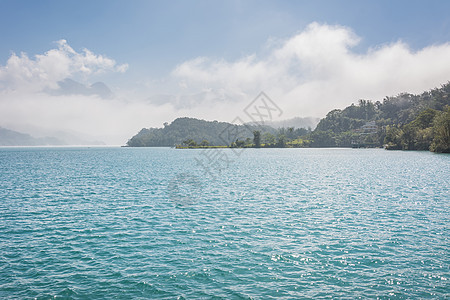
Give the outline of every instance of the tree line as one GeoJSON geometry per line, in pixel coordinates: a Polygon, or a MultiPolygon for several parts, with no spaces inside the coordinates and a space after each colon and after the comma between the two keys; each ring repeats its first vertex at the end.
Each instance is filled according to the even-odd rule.
{"type": "Polygon", "coordinates": [[[337,109],[329,112],[325,118],[321,120],[309,137],[312,147],[350,147],[355,146],[384,147],[389,150],[428,150],[436,152],[450,152],[450,118],[449,114],[450,98],[450,82],[441,86],[418,95],[403,93],[393,97],[386,97],[381,101],[374,102],[360,99],[357,105],[353,104],[342,110],[337,109]],[[374,131],[368,132],[363,130],[364,126],[369,123],[375,124],[374,131]]]}
{"type": "Polygon", "coordinates": [[[403,93],[393,97],[386,97],[381,101],[361,100],[343,109],[335,109],[329,112],[318,124],[315,129],[296,128],[292,127],[275,129],[268,126],[246,125],[236,125],[224,122],[208,121],[191,118],[178,118],[170,124],[165,123],[163,128],[143,129],[128,141],[127,145],[133,147],[150,146],[176,146],[180,148],[219,147],[246,147],[265,148],[308,147],[384,147],[390,150],[428,150],[436,152],[450,152],[450,82],[441,86],[418,95],[403,93]],[[233,137],[233,132],[240,133],[233,137]]]}

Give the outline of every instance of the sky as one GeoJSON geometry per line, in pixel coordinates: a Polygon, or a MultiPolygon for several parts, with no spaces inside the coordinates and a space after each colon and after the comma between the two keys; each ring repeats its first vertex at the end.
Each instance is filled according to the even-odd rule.
{"type": "Polygon", "coordinates": [[[237,117],[244,117],[243,109],[263,90],[282,110],[281,120],[296,117],[323,117],[333,108],[343,108],[361,99],[378,100],[404,92],[420,93],[450,81],[450,0],[411,1],[382,1],[213,1],[48,1],[0,0],[0,126],[40,136],[68,133],[90,140],[101,140],[108,144],[122,145],[142,128],[157,127],[178,117],[187,116],[210,120],[231,121],[237,117]]]}

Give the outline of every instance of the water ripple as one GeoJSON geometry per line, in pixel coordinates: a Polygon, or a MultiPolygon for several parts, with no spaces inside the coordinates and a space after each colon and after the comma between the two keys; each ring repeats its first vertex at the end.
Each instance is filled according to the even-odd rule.
{"type": "Polygon", "coordinates": [[[17,299],[91,299],[104,298],[163,299],[216,298],[220,299],[323,298],[433,298],[450,298],[449,200],[450,156],[419,152],[391,152],[380,150],[322,149],[248,149],[214,180],[195,170],[195,158],[198,152],[168,149],[81,148],[35,149],[5,149],[0,149],[0,298],[17,299]],[[196,195],[187,206],[169,200],[167,186],[176,175],[190,173],[202,180],[202,194],[196,195]]]}

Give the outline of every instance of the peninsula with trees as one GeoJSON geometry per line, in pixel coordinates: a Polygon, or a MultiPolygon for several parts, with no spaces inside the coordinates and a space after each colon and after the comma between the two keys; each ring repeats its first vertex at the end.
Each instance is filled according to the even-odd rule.
{"type": "Polygon", "coordinates": [[[126,143],[128,147],[136,147],[218,148],[231,147],[265,148],[336,147],[384,147],[389,150],[427,150],[435,152],[450,153],[450,81],[440,87],[416,95],[408,93],[404,93],[391,97],[386,97],[381,101],[359,100],[356,104],[352,104],[344,109],[335,109],[329,112],[317,125],[314,129],[306,128],[260,126],[253,124],[243,124],[237,125],[224,122],[202,120],[191,118],[178,118],[170,124],[165,123],[163,128],[155,128],[143,129],[126,143]]]}

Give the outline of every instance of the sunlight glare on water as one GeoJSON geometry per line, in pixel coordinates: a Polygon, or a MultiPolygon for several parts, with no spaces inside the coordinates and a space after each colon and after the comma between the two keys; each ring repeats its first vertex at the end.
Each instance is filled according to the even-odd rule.
{"type": "Polygon", "coordinates": [[[445,298],[450,296],[449,216],[450,156],[421,152],[393,152],[377,149],[247,149],[214,179],[205,175],[195,162],[200,150],[180,150],[161,148],[1,148],[0,153],[0,298],[131,298],[279,298],[445,298]],[[174,183],[178,193],[188,193],[185,198],[172,198],[174,183]],[[189,190],[180,186],[180,177],[189,190]]]}

